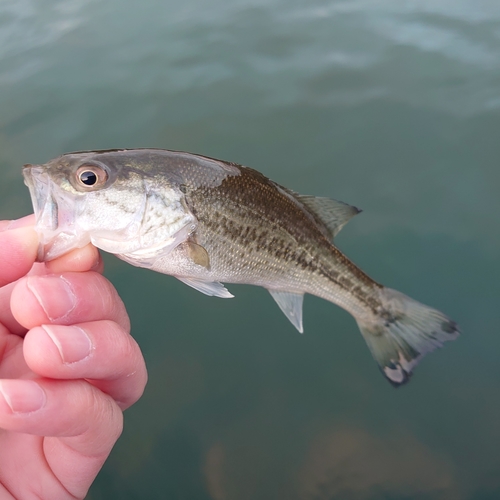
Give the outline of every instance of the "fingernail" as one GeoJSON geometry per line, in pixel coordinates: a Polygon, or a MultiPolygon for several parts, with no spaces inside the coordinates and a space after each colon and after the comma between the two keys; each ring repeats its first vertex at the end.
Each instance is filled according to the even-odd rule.
{"type": "Polygon", "coordinates": [[[29,413],[34,412],[42,408],[45,404],[46,400],[46,396],[44,391],[36,382],[29,380],[2,380],[0,383],[0,394],[10,408],[13,413],[29,413]]]}
{"type": "Polygon", "coordinates": [[[93,345],[91,340],[85,331],[81,328],[73,326],[42,325],[42,327],[58,349],[62,359],[65,364],[70,364],[84,359],[90,355],[93,349],[93,345]]]}
{"type": "Polygon", "coordinates": [[[27,279],[27,286],[36,298],[49,319],[53,321],[63,318],[69,314],[76,306],[76,297],[69,282],[61,276],[34,276],[27,279]]]}

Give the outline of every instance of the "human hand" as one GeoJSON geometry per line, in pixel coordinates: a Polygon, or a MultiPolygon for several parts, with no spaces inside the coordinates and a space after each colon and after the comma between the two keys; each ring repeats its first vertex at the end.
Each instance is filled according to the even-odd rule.
{"type": "Polygon", "coordinates": [[[38,241],[33,228],[34,220],[32,216],[10,223],[0,221],[0,499],[83,499],[119,436],[123,426],[122,411],[138,400],[144,389],[147,377],[144,361],[138,345],[129,334],[130,324],[125,308],[113,286],[101,275],[102,265],[97,250],[91,244],[48,263],[35,263],[38,241]]]}

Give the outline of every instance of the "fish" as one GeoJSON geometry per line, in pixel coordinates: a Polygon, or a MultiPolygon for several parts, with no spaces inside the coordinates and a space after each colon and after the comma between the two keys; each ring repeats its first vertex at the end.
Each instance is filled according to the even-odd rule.
{"type": "Polygon", "coordinates": [[[457,323],[438,310],[429,307],[375,281],[348,259],[334,244],[334,238],[349,220],[360,212],[359,208],[328,198],[299,194],[274,182],[256,170],[241,165],[187,152],[158,149],[112,149],[67,153],[40,165],[24,165],[23,175],[31,195],[40,243],[39,261],[49,261],[89,243],[133,265],[173,276],[206,295],[224,298],[234,297],[223,284],[251,284],[267,289],[281,310],[299,332],[303,332],[302,310],[304,294],[311,294],[340,306],[353,316],[381,372],[394,387],[407,383],[415,367],[427,353],[458,337],[460,332],[457,323]]]}

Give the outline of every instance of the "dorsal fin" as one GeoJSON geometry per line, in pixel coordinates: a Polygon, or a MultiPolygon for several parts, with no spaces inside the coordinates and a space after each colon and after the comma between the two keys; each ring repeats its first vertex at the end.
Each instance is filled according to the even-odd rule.
{"type": "Polygon", "coordinates": [[[358,208],[347,204],[343,202],[324,197],[316,197],[308,195],[302,195],[294,193],[295,198],[301,202],[315,218],[319,226],[324,227],[326,236],[330,239],[333,239],[347,222],[354,216],[362,211],[358,208]]]}

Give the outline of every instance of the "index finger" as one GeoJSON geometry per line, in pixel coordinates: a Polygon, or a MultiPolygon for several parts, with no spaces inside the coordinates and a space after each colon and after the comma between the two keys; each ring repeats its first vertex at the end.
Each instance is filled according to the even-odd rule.
{"type": "Polygon", "coordinates": [[[13,317],[10,306],[11,294],[16,281],[28,274],[34,274],[61,273],[65,271],[81,272],[91,270],[102,272],[102,261],[96,248],[90,244],[83,248],[74,250],[48,263],[35,264],[39,244],[37,235],[34,229],[35,220],[33,214],[21,219],[10,221],[0,221],[0,323],[7,327],[13,333],[22,333],[26,331],[24,327],[21,327],[13,317]]]}
{"type": "Polygon", "coordinates": [[[98,273],[90,271],[88,272],[68,272],[58,275],[50,274],[43,276],[31,276],[18,282],[12,291],[10,305],[13,316],[19,324],[28,329],[38,326],[47,324],[70,325],[78,323],[108,319],[117,322],[126,332],[130,331],[130,323],[125,307],[116,290],[108,280],[98,273]]]}

